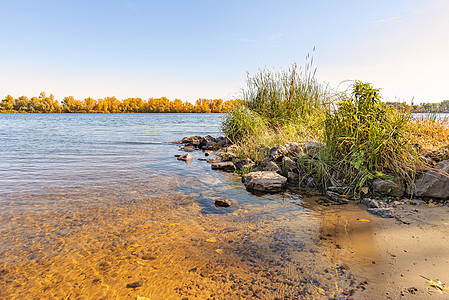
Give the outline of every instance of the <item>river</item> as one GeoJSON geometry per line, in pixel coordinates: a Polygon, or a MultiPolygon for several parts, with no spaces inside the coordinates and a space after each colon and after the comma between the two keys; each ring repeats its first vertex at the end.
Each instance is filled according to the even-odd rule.
{"type": "MultiPolygon", "coordinates": [[[[220,135],[221,114],[0,114],[0,298],[9,299],[150,299],[338,299],[363,293],[364,274],[370,274],[370,262],[358,261],[330,241],[339,219],[339,209],[319,206],[310,194],[285,192],[277,195],[256,196],[246,191],[237,175],[213,171],[208,163],[196,160],[205,155],[199,151],[193,153],[195,159],[191,165],[177,160],[173,155],[180,154],[179,147],[170,143],[190,135],[220,135]],[[230,199],[238,203],[228,208],[214,207],[215,199],[230,199]]],[[[344,209],[364,217],[364,210],[356,207],[344,209]]],[[[361,241],[369,248],[369,241],[361,241]]]]}

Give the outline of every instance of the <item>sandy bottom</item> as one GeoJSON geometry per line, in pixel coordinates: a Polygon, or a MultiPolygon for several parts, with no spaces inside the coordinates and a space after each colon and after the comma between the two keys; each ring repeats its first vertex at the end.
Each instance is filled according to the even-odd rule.
{"type": "Polygon", "coordinates": [[[22,214],[19,206],[29,205],[31,195],[17,200],[9,207],[10,214],[2,215],[0,242],[0,299],[249,299],[430,299],[449,299],[449,293],[442,294],[427,284],[423,276],[449,283],[448,207],[409,206],[403,205],[397,208],[402,223],[394,219],[382,219],[369,214],[362,205],[353,204],[327,207],[318,205],[312,197],[302,199],[289,194],[275,201],[260,198],[264,204],[248,203],[226,209],[221,213],[205,213],[204,203],[214,204],[215,194],[180,193],[164,197],[148,197],[148,193],[160,195],[161,191],[143,191],[137,184],[124,186],[117,190],[99,189],[95,192],[79,190],[72,195],[46,192],[47,201],[22,214]]]}

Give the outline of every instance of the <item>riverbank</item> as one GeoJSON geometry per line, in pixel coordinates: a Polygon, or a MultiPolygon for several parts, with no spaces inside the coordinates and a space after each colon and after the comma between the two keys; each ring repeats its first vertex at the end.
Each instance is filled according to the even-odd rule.
{"type": "Polygon", "coordinates": [[[449,282],[449,258],[447,251],[449,242],[446,236],[449,226],[447,218],[449,207],[430,207],[426,204],[418,205],[397,205],[396,210],[401,221],[394,219],[385,219],[366,214],[359,209],[355,204],[350,204],[346,209],[336,208],[331,208],[336,214],[328,214],[329,219],[323,228],[322,235],[328,239],[323,242],[328,244],[330,248],[334,247],[336,261],[340,260],[342,265],[348,268],[352,273],[366,278],[369,283],[365,292],[366,299],[449,299],[449,294],[429,285],[424,277],[431,279],[437,279],[446,284],[449,282]]]}

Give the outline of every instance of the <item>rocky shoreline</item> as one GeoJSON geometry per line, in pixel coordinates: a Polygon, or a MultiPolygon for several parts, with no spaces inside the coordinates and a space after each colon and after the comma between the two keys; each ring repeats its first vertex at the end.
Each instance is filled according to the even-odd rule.
{"type": "Polygon", "coordinates": [[[414,184],[408,185],[402,180],[398,178],[390,179],[375,179],[362,188],[359,194],[355,194],[344,182],[331,186],[322,186],[313,176],[301,170],[301,162],[308,160],[315,159],[324,145],[316,142],[309,142],[302,144],[291,142],[271,148],[267,147],[260,150],[260,157],[264,157],[258,164],[249,158],[239,159],[236,154],[236,146],[231,144],[224,136],[216,138],[209,135],[204,137],[198,136],[184,137],[180,142],[175,142],[185,154],[175,155],[178,159],[190,164],[194,160],[193,151],[204,151],[205,156],[215,156],[210,158],[199,158],[210,163],[213,170],[228,172],[234,172],[242,175],[242,182],[248,191],[254,193],[277,193],[287,189],[297,190],[302,187],[315,189],[323,194],[321,205],[336,205],[345,204],[352,200],[358,201],[366,205],[368,212],[384,218],[398,218],[394,209],[401,204],[440,206],[449,205],[449,160],[442,160],[442,156],[435,151],[422,151],[423,158],[430,167],[426,167],[415,179],[414,184]]]}

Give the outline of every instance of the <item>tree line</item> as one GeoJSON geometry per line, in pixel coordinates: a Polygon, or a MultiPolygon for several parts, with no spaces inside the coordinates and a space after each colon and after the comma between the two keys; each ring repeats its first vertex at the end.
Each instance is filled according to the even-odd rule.
{"type": "Polygon", "coordinates": [[[201,98],[192,103],[178,99],[170,100],[166,97],[158,98],[150,98],[146,100],[139,98],[128,98],[120,100],[115,97],[107,97],[100,99],[94,99],[90,97],[83,100],[78,100],[71,96],[65,97],[61,102],[57,101],[52,93],[48,97],[45,92],[41,92],[39,96],[30,98],[23,96],[14,99],[11,95],[6,96],[0,103],[0,112],[48,113],[225,113],[230,111],[241,101],[239,100],[205,99],[201,98]]]}
{"type": "Polygon", "coordinates": [[[387,102],[388,105],[397,109],[404,111],[409,111],[415,113],[449,113],[449,100],[444,100],[444,101],[437,103],[429,103],[413,104],[413,103],[410,105],[404,102],[387,102]]]}

